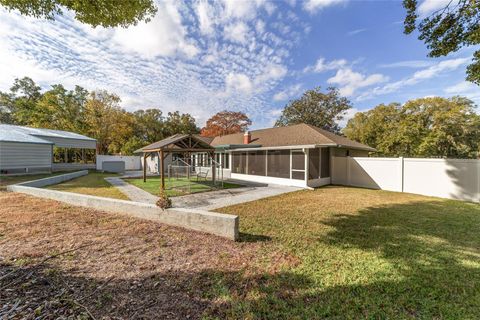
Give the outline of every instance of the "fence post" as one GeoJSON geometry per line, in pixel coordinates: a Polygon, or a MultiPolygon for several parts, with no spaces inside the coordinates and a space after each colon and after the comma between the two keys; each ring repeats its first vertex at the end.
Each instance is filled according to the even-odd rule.
{"type": "Polygon", "coordinates": [[[400,163],[401,183],[401,192],[404,192],[404,181],[405,177],[404,164],[404,157],[399,157],[400,163]]]}

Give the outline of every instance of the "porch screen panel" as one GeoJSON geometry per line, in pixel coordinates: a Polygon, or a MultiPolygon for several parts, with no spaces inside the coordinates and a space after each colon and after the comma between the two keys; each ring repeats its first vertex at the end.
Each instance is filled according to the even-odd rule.
{"type": "Polygon", "coordinates": [[[319,148],[309,149],[309,169],[308,167],[309,173],[309,179],[318,179],[320,175],[320,150],[319,148]]]}
{"type": "Polygon", "coordinates": [[[304,180],[305,178],[305,172],[299,171],[292,171],[292,179],[299,180],[304,180]]]}
{"type": "Polygon", "coordinates": [[[284,178],[290,178],[290,150],[269,150],[267,155],[268,169],[267,176],[273,177],[284,178]]]}
{"type": "Polygon", "coordinates": [[[234,173],[245,174],[246,172],[246,153],[242,153],[244,152],[240,153],[233,153],[232,156],[233,157],[232,164],[232,172],[234,173]]]}
{"type": "Polygon", "coordinates": [[[248,174],[253,175],[259,175],[264,176],[266,175],[265,160],[265,151],[256,151],[252,152],[248,152],[248,174]]]}
{"type": "Polygon", "coordinates": [[[229,164],[230,157],[228,153],[224,153],[226,154],[222,154],[224,155],[223,162],[223,166],[225,169],[229,169],[230,167],[230,162],[229,164]]]}
{"type": "Polygon", "coordinates": [[[322,148],[321,151],[321,178],[331,177],[330,176],[330,149],[328,148],[322,148]]]}
{"type": "Polygon", "coordinates": [[[292,169],[297,170],[305,170],[305,156],[303,152],[301,151],[296,151],[292,152],[292,169]]]}

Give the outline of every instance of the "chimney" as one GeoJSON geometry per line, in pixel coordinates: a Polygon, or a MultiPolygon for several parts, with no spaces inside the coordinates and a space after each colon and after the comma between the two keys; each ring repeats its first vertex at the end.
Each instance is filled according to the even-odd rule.
{"type": "Polygon", "coordinates": [[[249,144],[251,141],[251,133],[248,131],[247,130],[244,134],[243,139],[243,144],[249,144]]]}

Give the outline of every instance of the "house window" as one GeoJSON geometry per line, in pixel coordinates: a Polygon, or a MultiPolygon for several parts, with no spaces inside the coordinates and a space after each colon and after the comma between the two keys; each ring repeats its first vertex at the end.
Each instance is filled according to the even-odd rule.
{"type": "Polygon", "coordinates": [[[321,151],[321,172],[320,176],[321,178],[325,178],[330,177],[330,149],[328,148],[322,148],[321,151]]]}
{"type": "Polygon", "coordinates": [[[234,173],[245,174],[246,172],[246,158],[247,154],[243,152],[241,153],[233,153],[232,156],[233,157],[232,164],[232,172],[234,173]]]}
{"type": "Polygon", "coordinates": [[[265,155],[266,155],[265,151],[253,151],[255,152],[250,152],[249,151],[247,161],[248,159],[248,174],[253,175],[259,175],[264,176],[266,175],[265,160],[265,155]]]}
{"type": "Polygon", "coordinates": [[[267,157],[267,176],[273,177],[284,178],[290,178],[290,150],[269,150],[267,157]]]}
{"type": "Polygon", "coordinates": [[[309,179],[318,179],[320,176],[320,167],[319,169],[320,163],[320,150],[319,148],[309,149],[309,179]]]}

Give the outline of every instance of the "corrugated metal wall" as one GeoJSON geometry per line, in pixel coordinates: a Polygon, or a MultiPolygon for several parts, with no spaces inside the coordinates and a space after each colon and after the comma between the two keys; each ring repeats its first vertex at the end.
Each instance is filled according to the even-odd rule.
{"type": "Polygon", "coordinates": [[[47,144],[34,144],[28,143],[6,142],[0,142],[0,170],[31,168],[51,168],[52,160],[52,146],[47,144]]]}

